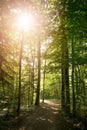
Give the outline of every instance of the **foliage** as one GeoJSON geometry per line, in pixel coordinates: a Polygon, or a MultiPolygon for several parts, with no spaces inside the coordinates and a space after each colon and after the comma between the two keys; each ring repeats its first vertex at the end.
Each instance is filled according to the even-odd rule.
{"type": "Polygon", "coordinates": [[[20,69],[19,63],[20,47],[23,42],[22,54],[20,58],[21,60],[21,76],[20,80],[21,84],[20,95],[19,94],[20,100],[20,108],[24,106],[29,107],[30,105],[39,104],[40,98],[40,93],[42,98],[50,98],[48,99],[55,98],[61,100],[61,107],[62,111],[67,112],[67,114],[71,114],[74,116],[78,115],[82,116],[86,116],[87,104],[87,28],[87,4],[86,0],[64,0],[66,1],[60,0],[52,0],[48,1],[42,0],[29,1],[25,0],[20,1],[20,0],[16,1],[4,0],[0,2],[0,60],[0,109],[6,108],[11,109],[16,112],[18,105],[19,83],[19,67],[20,69]],[[35,27],[27,32],[22,30],[18,30],[16,23],[17,19],[20,14],[19,12],[23,13],[24,12],[32,13],[36,21],[35,27]]]}

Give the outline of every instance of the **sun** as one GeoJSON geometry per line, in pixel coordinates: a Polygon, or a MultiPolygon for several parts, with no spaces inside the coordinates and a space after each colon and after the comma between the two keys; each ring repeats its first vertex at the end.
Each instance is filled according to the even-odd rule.
{"type": "Polygon", "coordinates": [[[33,15],[32,14],[28,14],[24,13],[20,15],[19,16],[17,21],[17,25],[20,30],[24,30],[24,31],[33,29],[35,24],[35,20],[33,15]]]}

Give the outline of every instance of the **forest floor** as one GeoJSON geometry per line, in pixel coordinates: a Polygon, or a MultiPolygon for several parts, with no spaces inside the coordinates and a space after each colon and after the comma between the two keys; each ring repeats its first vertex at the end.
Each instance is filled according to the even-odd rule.
{"type": "Polygon", "coordinates": [[[15,121],[14,125],[12,126],[13,127],[8,129],[11,130],[71,130],[64,120],[63,119],[60,113],[60,103],[59,105],[56,101],[52,101],[46,100],[44,104],[40,104],[42,105],[40,107],[36,107],[33,109],[32,109],[28,112],[20,116],[20,118],[17,118],[15,121]]]}
{"type": "Polygon", "coordinates": [[[45,100],[45,103],[43,103],[38,107],[34,106],[36,107],[33,107],[26,112],[25,111],[21,113],[20,117],[16,117],[12,122],[11,125],[8,126],[8,129],[7,128],[5,129],[4,128],[1,130],[78,130],[76,129],[78,128],[74,129],[73,128],[70,123],[67,123],[61,114],[60,109],[60,104],[59,104],[55,101],[54,100],[48,101],[50,100],[45,100]]]}

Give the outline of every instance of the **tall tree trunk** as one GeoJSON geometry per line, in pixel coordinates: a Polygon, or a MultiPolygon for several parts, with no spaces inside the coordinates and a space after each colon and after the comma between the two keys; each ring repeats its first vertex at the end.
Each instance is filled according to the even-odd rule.
{"type": "MultiPolygon", "coordinates": [[[[70,111],[70,96],[69,83],[69,67],[68,58],[69,60],[68,53],[68,47],[66,47],[66,57],[65,57],[66,59],[65,63],[66,61],[65,72],[65,78],[66,92],[66,111],[69,115],[70,111]]],[[[67,46],[67,45],[66,44],[66,46],[67,46]]]]}
{"type": "Polygon", "coordinates": [[[31,80],[32,86],[31,84],[32,89],[31,87],[32,91],[31,90],[32,96],[31,103],[33,106],[34,98],[34,60],[33,62],[33,66],[31,74],[31,80]]]}
{"type": "Polygon", "coordinates": [[[18,100],[17,113],[18,117],[20,115],[20,111],[21,99],[21,78],[22,74],[21,76],[22,64],[22,57],[23,45],[24,37],[24,33],[23,31],[21,44],[20,46],[20,50],[19,61],[19,80],[18,93],[18,100]]]}
{"type": "Polygon", "coordinates": [[[68,46],[67,42],[66,29],[66,1],[67,0],[63,1],[62,0],[60,9],[61,11],[60,18],[61,26],[60,24],[61,28],[61,41],[62,47],[61,45],[62,55],[62,87],[61,91],[62,89],[61,94],[61,102],[62,110],[64,110],[68,115],[70,112],[70,97],[69,82],[69,63],[67,62],[69,62],[68,58],[69,60],[68,53],[68,46]]]}
{"type": "MultiPolygon", "coordinates": [[[[4,79],[4,75],[5,75],[3,70],[2,67],[4,59],[3,53],[4,49],[4,41],[3,43],[4,39],[4,31],[3,33],[4,29],[4,20],[2,16],[2,12],[1,15],[1,22],[2,26],[0,36],[0,43],[1,41],[0,46],[0,86],[2,86],[3,94],[3,103],[4,105],[5,95],[5,90],[4,79]]],[[[3,11],[2,8],[1,11],[3,11]]]]}
{"type": "Polygon", "coordinates": [[[38,45],[38,53],[37,51],[38,55],[38,79],[37,84],[36,97],[35,105],[38,106],[39,106],[40,100],[40,84],[41,70],[41,44],[39,40],[38,45]]]}
{"type": "Polygon", "coordinates": [[[65,81],[64,77],[65,79],[65,74],[63,64],[62,67],[62,81],[61,94],[61,107],[62,111],[65,111],[65,81]]]}
{"type": "Polygon", "coordinates": [[[44,64],[44,65],[43,78],[43,95],[42,99],[43,97],[42,101],[44,104],[44,93],[45,87],[45,83],[46,71],[46,58],[44,64]]]}
{"type": "Polygon", "coordinates": [[[69,70],[68,55],[68,51],[66,39],[66,37],[65,35],[64,41],[62,47],[63,45],[62,49],[63,47],[62,54],[62,82],[61,97],[61,102],[62,110],[68,113],[69,115],[70,111],[70,97],[69,82],[69,70]]]}
{"type": "Polygon", "coordinates": [[[73,116],[77,115],[76,114],[76,103],[75,94],[75,90],[74,77],[75,73],[74,75],[75,72],[74,71],[75,64],[74,66],[74,37],[72,35],[72,105],[73,109],[72,107],[73,111],[73,116]]]}

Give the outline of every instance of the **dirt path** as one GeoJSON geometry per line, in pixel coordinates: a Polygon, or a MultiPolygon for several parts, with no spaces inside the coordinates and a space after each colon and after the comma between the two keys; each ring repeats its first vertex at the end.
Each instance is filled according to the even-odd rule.
{"type": "Polygon", "coordinates": [[[57,102],[51,101],[46,100],[44,104],[40,107],[36,107],[35,110],[33,110],[22,116],[18,119],[17,118],[14,124],[15,125],[11,127],[14,127],[9,129],[10,130],[69,130],[68,128],[63,121],[60,114],[59,109],[59,104],[55,103],[57,102]]]}

